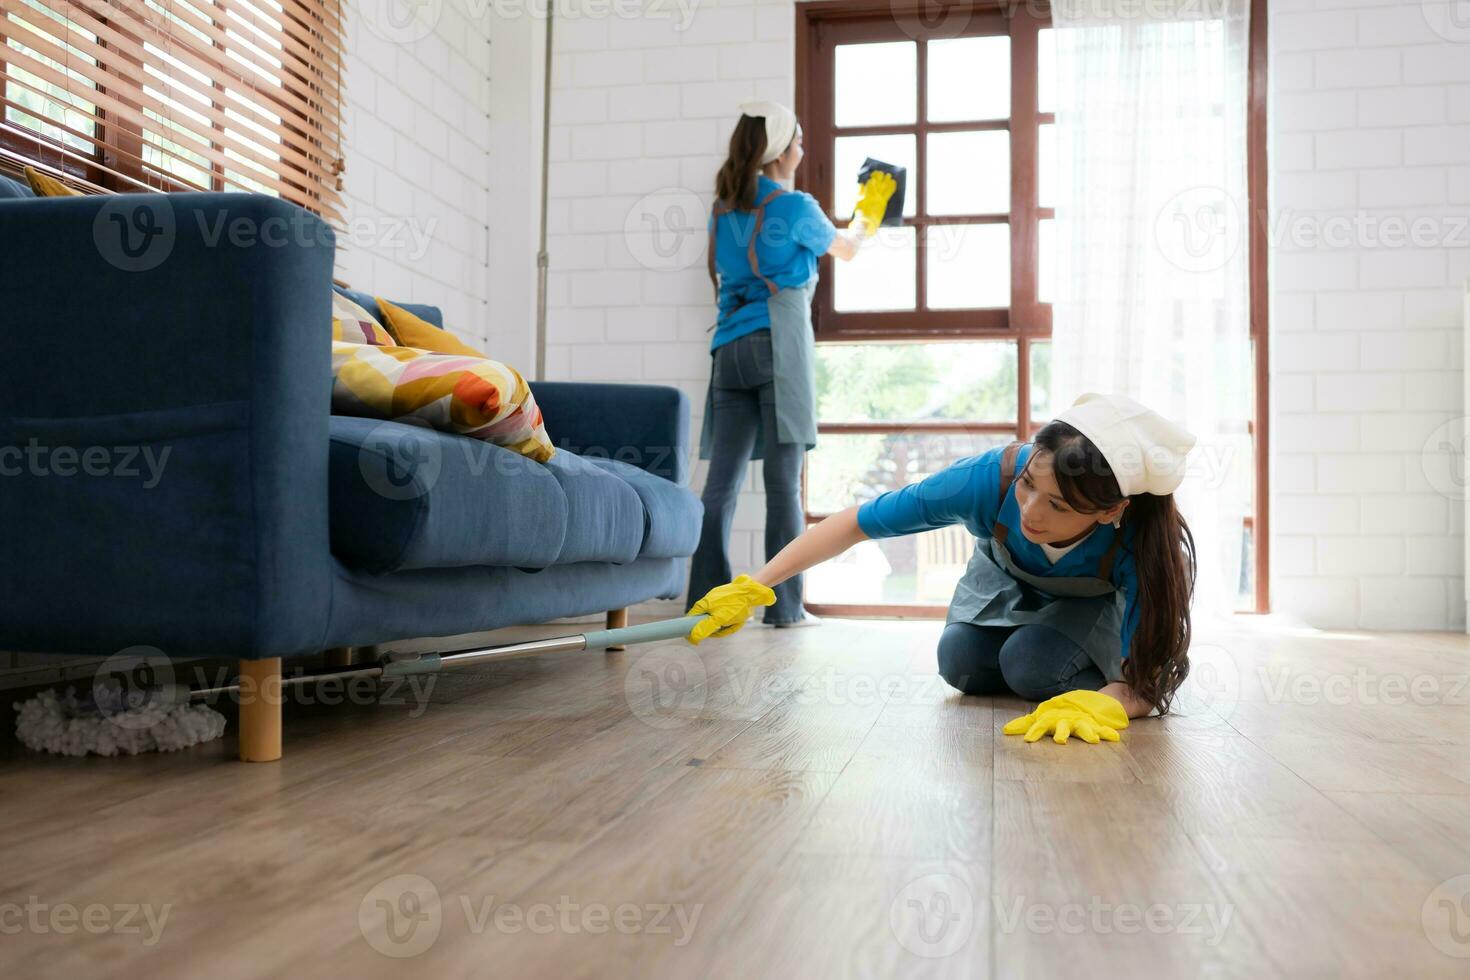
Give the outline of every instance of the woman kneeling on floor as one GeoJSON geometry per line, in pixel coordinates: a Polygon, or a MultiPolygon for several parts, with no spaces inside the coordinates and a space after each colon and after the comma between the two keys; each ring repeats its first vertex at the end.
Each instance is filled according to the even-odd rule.
{"type": "Polygon", "coordinates": [[[954,595],[938,649],[939,672],[949,684],[968,695],[1012,694],[1041,703],[1037,711],[1009,723],[1004,730],[1033,741],[1050,732],[1059,743],[1074,733],[1088,742],[1115,741],[1128,719],[1166,710],[1187,673],[1196,564],[1193,537],[1174,500],[1195,436],[1129,398],[1088,394],[1038,432],[1032,443],[1014,443],[956,463],[931,477],[831,516],[790,543],[757,573],[711,589],[690,611],[710,616],[688,637],[693,642],[738,631],[755,607],[774,602],[773,586],[868,539],[918,533],[962,522],[979,541],[954,595]]]}

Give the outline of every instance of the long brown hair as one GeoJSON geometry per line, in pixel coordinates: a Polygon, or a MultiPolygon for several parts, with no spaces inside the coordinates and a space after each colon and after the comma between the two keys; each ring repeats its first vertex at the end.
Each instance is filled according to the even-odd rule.
{"type": "Polygon", "coordinates": [[[754,208],[761,162],[767,147],[764,118],[742,115],[732,133],[727,157],[717,173],[715,188],[716,200],[729,209],[747,211],[754,208]]]}
{"type": "Polygon", "coordinates": [[[1036,448],[1052,453],[1054,471],[1060,492],[1072,508],[1081,513],[1096,513],[1130,500],[1123,512],[1119,534],[1133,529],[1131,545],[1125,536],[1122,547],[1132,554],[1137,574],[1139,619],[1132,635],[1130,652],[1123,664],[1124,679],[1135,694],[1164,714],[1189,671],[1188,653],[1192,632],[1190,611],[1197,569],[1194,539],[1187,523],[1178,510],[1173,495],[1138,494],[1125,498],[1109,464],[1095,445],[1076,428],[1062,421],[1052,421],[1040,430],[1034,441],[1036,448]]]}

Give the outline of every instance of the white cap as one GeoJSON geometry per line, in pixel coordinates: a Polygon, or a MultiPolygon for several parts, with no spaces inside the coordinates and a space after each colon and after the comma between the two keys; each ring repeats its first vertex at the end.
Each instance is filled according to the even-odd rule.
{"type": "Polygon", "coordinates": [[[789,108],[774,102],[761,100],[742,103],[739,108],[744,115],[764,119],[766,139],[766,150],[760,162],[763,165],[770,163],[783,154],[790,145],[795,136],[797,124],[796,116],[789,108]]]}
{"type": "Polygon", "coordinates": [[[1085,393],[1056,419],[1077,429],[1095,445],[1107,461],[1125,497],[1143,493],[1165,495],[1173,493],[1181,483],[1185,474],[1187,454],[1197,441],[1195,436],[1162,416],[1126,396],[1085,393]]]}

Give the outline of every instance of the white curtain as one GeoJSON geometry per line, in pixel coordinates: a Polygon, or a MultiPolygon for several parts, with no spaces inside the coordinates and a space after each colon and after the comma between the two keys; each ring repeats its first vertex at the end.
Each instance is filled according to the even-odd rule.
{"type": "Polygon", "coordinates": [[[1101,4],[1079,0],[1060,0],[1052,5],[1056,47],[1057,194],[1052,386],[1053,415],[1085,390],[1127,394],[1185,426],[1200,438],[1178,501],[1196,537],[1200,566],[1195,612],[1200,617],[1229,613],[1238,603],[1245,515],[1250,513],[1253,473],[1247,424],[1252,408],[1247,221],[1247,92],[1249,0],[1152,0],[1147,4],[1101,4]]]}

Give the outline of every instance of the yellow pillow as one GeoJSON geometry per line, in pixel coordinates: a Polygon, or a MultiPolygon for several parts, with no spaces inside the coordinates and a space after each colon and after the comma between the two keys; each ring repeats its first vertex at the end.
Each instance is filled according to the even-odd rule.
{"type": "Polygon", "coordinates": [[[58,180],[27,165],[24,169],[24,174],[31,187],[32,191],[39,197],[51,197],[82,196],[80,192],[58,180]]]}
{"type": "Polygon", "coordinates": [[[398,341],[401,346],[436,352],[482,358],[487,358],[486,354],[462,342],[450,332],[434,326],[416,315],[379,297],[375,297],[388,330],[398,341]]]}
{"type": "Polygon", "coordinates": [[[394,340],[383,327],[378,324],[369,313],[351,299],[334,289],[333,302],[332,339],[339,342],[362,343],[377,346],[397,346],[394,340]]]}

